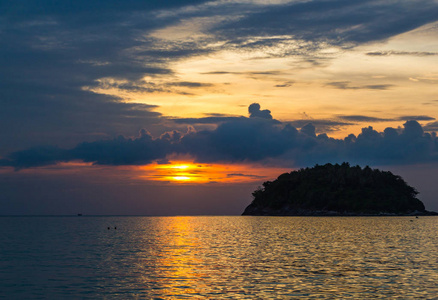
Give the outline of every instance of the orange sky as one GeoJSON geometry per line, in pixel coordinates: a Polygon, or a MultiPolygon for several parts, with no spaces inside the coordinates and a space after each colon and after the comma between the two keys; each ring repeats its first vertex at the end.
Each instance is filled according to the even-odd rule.
{"type": "MultiPolygon", "coordinates": [[[[247,115],[247,106],[254,102],[260,103],[263,108],[271,110],[273,117],[282,121],[301,119],[316,120],[320,119],[336,120],[345,115],[360,115],[387,120],[372,122],[375,129],[382,130],[389,126],[396,127],[402,124],[397,118],[405,116],[422,116],[437,117],[437,95],[438,72],[435,67],[438,63],[438,56],[435,51],[438,47],[438,39],[437,22],[392,37],[386,40],[373,42],[349,49],[328,45],[312,55],[321,60],[316,66],[305,61],[303,57],[284,55],[289,51],[293,51],[301,41],[292,40],[256,50],[227,49],[221,50],[220,45],[214,53],[180,60],[172,64],[173,76],[143,77],[143,83],[145,87],[151,84],[171,87],[173,82],[197,82],[199,86],[176,86],[166,91],[152,93],[116,88],[127,82],[109,77],[99,79],[99,85],[89,89],[96,93],[119,96],[126,101],[158,105],[157,111],[167,116],[178,117],[203,117],[207,113],[213,113],[229,115],[247,115]]],[[[202,23],[209,20],[187,19],[176,25],[151,33],[153,37],[165,43],[181,43],[191,35],[201,40],[202,23]]],[[[328,132],[329,136],[344,137],[350,133],[358,134],[362,127],[369,125],[369,121],[363,122],[358,121],[351,125],[339,126],[334,131],[328,132]]],[[[431,121],[419,121],[424,125],[431,121]]]]}
{"type": "MultiPolygon", "coordinates": [[[[186,199],[198,213],[191,196],[215,198],[217,206],[211,205],[204,210],[221,207],[221,198],[214,193],[224,193],[224,189],[214,190],[214,186],[245,187],[246,198],[260,184],[294,168],[347,161],[353,164],[400,166],[429,163],[435,167],[438,139],[434,132],[438,130],[438,2],[434,0],[404,1],[241,0],[125,1],[103,3],[77,1],[67,4],[50,1],[6,2],[0,20],[0,38],[5,47],[0,47],[1,104],[0,115],[0,176],[7,179],[0,183],[0,203],[14,211],[45,211],[58,205],[57,212],[77,210],[73,205],[85,199],[105,201],[120,184],[118,201],[114,195],[114,207],[127,209],[125,195],[131,186],[138,188],[131,212],[146,201],[174,201],[184,189],[186,199]],[[155,193],[145,201],[143,194],[155,188],[155,193]],[[258,109],[249,112],[254,103],[258,109]]],[[[433,172],[428,169],[423,175],[425,183],[433,172]]]]}

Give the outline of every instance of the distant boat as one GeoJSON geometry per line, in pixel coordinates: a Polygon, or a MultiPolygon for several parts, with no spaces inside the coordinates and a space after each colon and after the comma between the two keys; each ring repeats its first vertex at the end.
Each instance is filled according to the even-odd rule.
{"type": "Polygon", "coordinates": [[[82,216],[82,214],[80,213],[78,213],[77,216],[82,216]]]}

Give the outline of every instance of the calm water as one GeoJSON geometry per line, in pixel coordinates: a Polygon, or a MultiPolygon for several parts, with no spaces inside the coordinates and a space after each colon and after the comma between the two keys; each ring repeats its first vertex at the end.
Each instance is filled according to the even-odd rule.
{"type": "Polygon", "coordinates": [[[63,299],[67,298],[96,299],[184,299],[269,299],[320,298],[324,299],[347,298],[403,298],[438,298],[438,217],[328,217],[0,217],[0,299],[63,299]]]}

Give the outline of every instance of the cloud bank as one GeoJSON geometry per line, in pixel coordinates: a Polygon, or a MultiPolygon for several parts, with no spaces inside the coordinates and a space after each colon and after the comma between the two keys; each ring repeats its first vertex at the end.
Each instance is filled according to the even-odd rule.
{"type": "MultiPolygon", "coordinates": [[[[438,4],[433,0],[411,1],[338,0],[288,1],[209,1],[205,0],[169,1],[82,1],[61,2],[43,0],[39,1],[1,1],[0,36],[3,45],[0,49],[1,79],[0,140],[6,141],[0,151],[0,155],[30,146],[55,143],[64,146],[71,146],[83,140],[93,141],[102,136],[127,135],[145,126],[149,127],[160,122],[161,115],[153,110],[155,106],[127,103],[126,99],[92,92],[93,88],[101,87],[140,91],[146,93],[165,92],[182,93],[178,88],[194,89],[213,86],[207,82],[180,81],[175,74],[172,63],[179,60],[224,50],[239,51],[258,49],[268,56],[284,56],[299,57],[316,65],[328,58],[317,51],[332,47],[348,47],[388,38],[438,20],[438,4]],[[198,20],[204,20],[195,37],[174,39],[153,35],[156,31],[180,26],[198,20]],[[165,82],[157,80],[167,75],[165,82]]],[[[393,88],[386,84],[357,86],[347,82],[331,82],[332,87],[342,89],[366,89],[383,90],[393,88]]],[[[376,51],[367,55],[435,55],[435,52],[392,52],[376,51]]],[[[244,72],[233,72],[245,76],[274,75],[273,71],[259,72],[244,72]]],[[[267,112],[255,111],[253,115],[268,116],[267,112]]],[[[275,87],[291,86],[289,82],[275,87]]],[[[222,74],[231,72],[216,72],[222,74]]]]}
{"type": "Polygon", "coordinates": [[[371,126],[363,128],[361,133],[357,135],[351,134],[343,139],[329,138],[326,133],[316,134],[316,127],[309,123],[300,128],[272,119],[269,110],[261,110],[259,104],[254,103],[249,106],[250,117],[237,117],[223,120],[214,130],[190,130],[186,132],[172,131],[155,138],[144,129],[136,138],[129,138],[122,136],[112,139],[81,143],[71,149],[64,149],[57,147],[37,147],[11,153],[0,160],[0,165],[12,167],[17,169],[56,164],[60,162],[77,161],[91,162],[100,165],[137,165],[148,164],[158,160],[164,160],[170,155],[189,155],[199,162],[257,162],[274,164],[286,167],[301,167],[322,163],[347,161],[351,163],[378,165],[405,164],[436,161],[438,157],[438,141],[436,133],[427,133],[417,121],[411,120],[404,123],[402,128],[387,128],[382,132],[375,131],[371,126]]]}

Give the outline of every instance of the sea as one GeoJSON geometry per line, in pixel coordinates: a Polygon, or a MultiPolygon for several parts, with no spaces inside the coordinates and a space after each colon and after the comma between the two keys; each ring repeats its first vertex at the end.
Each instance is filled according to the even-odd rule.
{"type": "Polygon", "coordinates": [[[438,217],[286,217],[218,216],[137,217],[117,216],[58,216],[34,217],[0,217],[0,299],[438,299],[438,217]]]}

